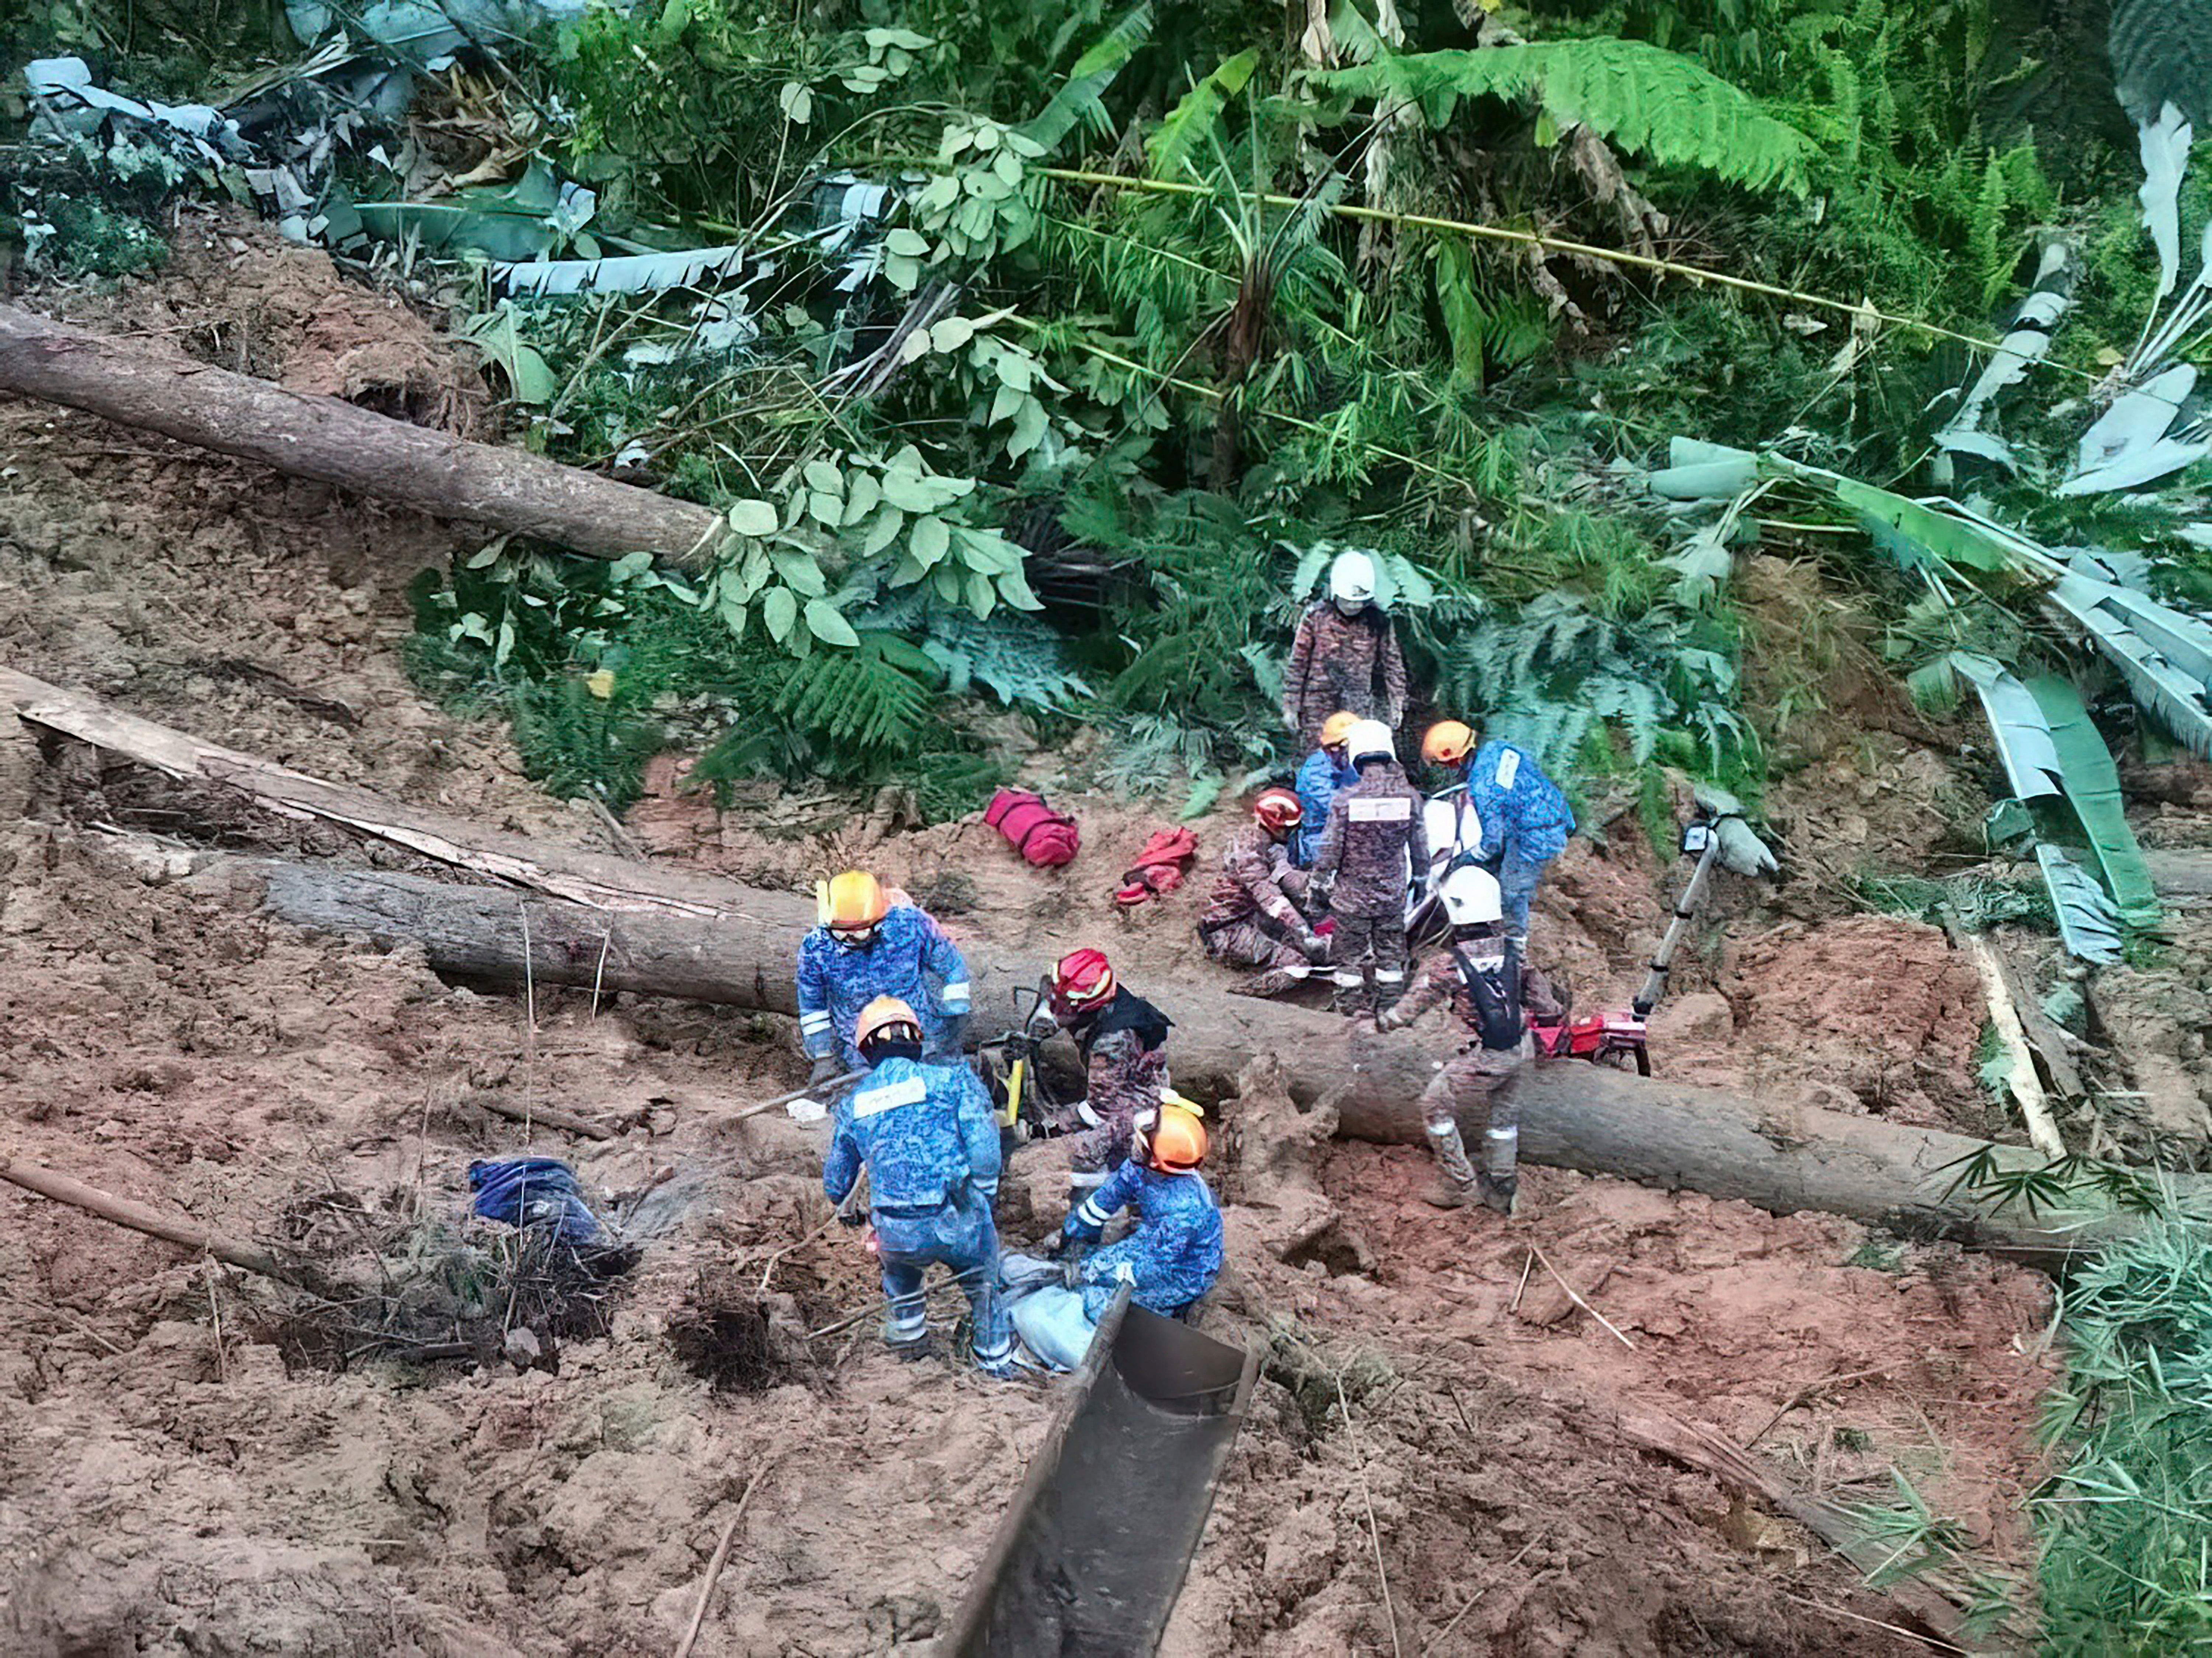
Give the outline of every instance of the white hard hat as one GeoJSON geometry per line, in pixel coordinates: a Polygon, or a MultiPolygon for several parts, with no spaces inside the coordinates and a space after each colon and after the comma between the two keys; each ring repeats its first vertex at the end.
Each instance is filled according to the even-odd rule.
{"type": "Polygon", "coordinates": [[[1497,922],[1502,918],[1501,889],[1496,877],[1482,868],[1469,865],[1453,870],[1445,877],[1437,892],[1449,921],[1455,926],[1468,926],[1497,922]]]}
{"type": "Polygon", "coordinates": [[[1331,564],[1328,579],[1329,598],[1341,603],[1364,604],[1372,600],[1376,574],[1371,557],[1363,552],[1351,551],[1339,554],[1331,564]]]}
{"type": "Polygon", "coordinates": [[[1389,727],[1379,721],[1368,719],[1358,722],[1345,739],[1348,762],[1356,768],[1368,759],[1395,759],[1395,741],[1389,727]]]}

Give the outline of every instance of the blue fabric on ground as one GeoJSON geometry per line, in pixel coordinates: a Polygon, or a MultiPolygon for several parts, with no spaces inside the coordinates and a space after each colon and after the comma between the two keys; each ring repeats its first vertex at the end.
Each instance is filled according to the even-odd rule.
{"type": "Polygon", "coordinates": [[[601,1235],[601,1223],[583,1199],[576,1174],[565,1162],[551,1158],[526,1157],[472,1162],[466,1170],[472,1195],[471,1211],[480,1217],[515,1227],[557,1223],[562,1239],[573,1242],[593,1242],[601,1235]]]}

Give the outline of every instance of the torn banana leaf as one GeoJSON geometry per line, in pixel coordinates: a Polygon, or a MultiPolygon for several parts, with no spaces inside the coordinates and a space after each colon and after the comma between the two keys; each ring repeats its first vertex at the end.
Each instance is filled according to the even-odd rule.
{"type": "Polygon", "coordinates": [[[537,296],[592,293],[636,293],[700,285],[735,275],[746,259],[747,250],[740,245],[586,259],[494,261],[493,277],[509,295],[537,296]]]}
{"type": "Polygon", "coordinates": [[[2062,941],[2069,953],[2081,960],[2100,964],[2118,963],[2122,958],[2122,935],[2118,915],[2106,893],[2059,848],[2045,842],[2036,847],[2036,856],[2051,899],[2062,941]]]}
{"type": "Polygon", "coordinates": [[[2052,607],[2075,627],[2124,675],[2136,700],[2164,723],[2176,738],[2200,755],[2212,756],[2212,628],[2140,593],[2078,572],[2061,576],[2048,594],[2052,607]]]}
{"type": "Polygon", "coordinates": [[[1762,459],[1750,451],[1690,438],[1676,437],[1669,442],[1669,466],[1649,475],[1648,487],[1664,498],[1686,502],[1729,499],[1739,495],[1758,480],[1762,459]]]}

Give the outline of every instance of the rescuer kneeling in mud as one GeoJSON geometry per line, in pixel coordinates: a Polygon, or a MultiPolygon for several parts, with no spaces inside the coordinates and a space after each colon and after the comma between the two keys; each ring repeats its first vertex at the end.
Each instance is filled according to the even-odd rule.
{"type": "Polygon", "coordinates": [[[1304,820],[1299,798],[1285,789],[1263,789],[1254,803],[1254,823],[1234,834],[1224,853],[1222,869],[1196,931],[1209,958],[1230,965],[1267,969],[1244,988],[1254,995],[1276,995],[1304,979],[1314,965],[1328,960],[1328,942],[1315,932],[1297,904],[1309,893],[1309,875],[1294,865],[1287,845],[1304,820]]]}
{"type": "Polygon", "coordinates": [[[963,1064],[924,1064],[922,1028],[914,1009],[896,997],[880,997],[870,1003],[856,1021],[857,1047],[870,1072],[857,1089],[837,1104],[823,1174],[823,1191],[848,1225],[872,1222],[888,1306],[884,1328],[885,1344],[903,1357],[920,1358],[928,1350],[925,1269],[933,1263],[952,1267],[972,1308],[974,1359],[984,1373],[1000,1378],[1013,1375],[1011,1326],[999,1283],[999,1247],[992,1209],[1000,1173],[1000,1138],[988,1097],[975,1073],[963,1064]],[[842,1213],[864,1167],[871,1184],[868,1213],[842,1213]]]}
{"type": "Polygon", "coordinates": [[[1134,1114],[1157,1105],[1169,1080],[1164,1045],[1171,1023],[1157,1007],[1120,984],[1106,955],[1087,947],[1068,953],[1054,966],[1048,1004],[1037,1014],[1040,1035],[1063,1027],[1073,1037],[1086,1074],[1087,1095],[1075,1108],[1087,1126],[1073,1139],[1070,1183],[1078,1192],[1097,1186],[1129,1151],[1134,1114]]]}
{"type": "Polygon", "coordinates": [[[1332,950],[1335,1011],[1350,1014],[1389,1008],[1404,992],[1407,955],[1406,909],[1411,870],[1427,869],[1429,856],[1421,800],[1407,781],[1396,758],[1392,733],[1377,721],[1362,721],[1353,727],[1345,743],[1359,779],[1335,795],[1310,875],[1313,902],[1336,923],[1332,950]]]}
{"type": "Polygon", "coordinates": [[[1067,1283],[1083,1295],[1085,1315],[1094,1323],[1103,1316],[1119,1283],[1129,1283],[1133,1302],[1164,1315],[1180,1316],[1210,1290],[1223,1263],[1223,1223],[1215,1198],[1198,1170],[1207,1151],[1206,1134],[1198,1106],[1170,1092],[1159,1104],[1139,1114],[1133,1126],[1132,1155],[1065,1220],[1058,1244],[1063,1253],[1076,1243],[1097,1243],[1113,1215],[1133,1207],[1137,1219],[1129,1234],[1073,1262],[1067,1283]]]}
{"type": "Polygon", "coordinates": [[[972,999],[969,972],[961,954],[931,917],[909,903],[896,903],[873,874],[849,870],[830,881],[821,899],[819,923],[803,938],[797,957],[797,1003],[803,1044],[813,1064],[809,1082],[818,1084],[863,1067],[855,1030],[861,1010],[876,997],[896,997],[921,1012],[927,1051],[934,1056],[957,1057],[972,999]]]}
{"type": "Polygon", "coordinates": [[[1424,1199],[1440,1209],[1462,1208],[1477,1192],[1483,1204],[1509,1216],[1514,1212],[1516,1190],[1518,1105],[1512,1082],[1534,1056],[1527,1015],[1553,1020],[1565,1012],[1546,977],[1522,961],[1523,941],[1503,926],[1498,883],[1486,870],[1468,866],[1448,875],[1438,893],[1454,935],[1450,948],[1432,959],[1415,986],[1395,1008],[1385,1009],[1373,1022],[1378,1033],[1398,1029],[1447,1001],[1473,1030],[1474,1039],[1431,1081],[1420,1100],[1426,1131],[1439,1167],[1439,1179],[1424,1199]],[[1457,1124],[1457,1113],[1480,1106],[1486,1111],[1485,1167],[1479,1173],[1471,1166],[1457,1124]]]}

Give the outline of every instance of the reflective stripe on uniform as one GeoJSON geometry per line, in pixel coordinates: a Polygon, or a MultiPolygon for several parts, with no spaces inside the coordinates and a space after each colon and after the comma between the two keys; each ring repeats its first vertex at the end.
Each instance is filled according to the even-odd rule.
{"type": "Polygon", "coordinates": [[[827,1011],[801,1012],[799,1023],[803,1033],[814,1033],[828,1030],[832,1025],[832,1015],[827,1011]]]}
{"type": "Polygon", "coordinates": [[[1103,1228],[1111,1216],[1111,1212],[1100,1210],[1096,1203],[1095,1198],[1086,1199],[1079,1208],[1078,1213],[1080,1222],[1086,1226],[1103,1228]]]}
{"type": "Polygon", "coordinates": [[[1332,984],[1341,988],[1353,988],[1361,986],[1364,982],[1362,976],[1357,969],[1347,970],[1340,968],[1332,972],[1332,984]]]}
{"type": "Polygon", "coordinates": [[[942,993],[942,1002],[946,1009],[952,1011],[965,1011],[969,1006],[972,993],[971,984],[966,980],[945,984],[942,993]]]}
{"type": "Polygon", "coordinates": [[[987,1347],[980,1344],[975,1344],[973,1350],[975,1358],[981,1365],[995,1365],[1005,1362],[1012,1356],[1012,1340],[1009,1337],[1005,1342],[995,1346],[987,1347]]]}
{"type": "Polygon", "coordinates": [[[1403,795],[1376,798],[1353,798],[1346,801],[1348,820],[1352,822],[1410,821],[1413,802],[1403,795]]]}
{"type": "Polygon", "coordinates": [[[1426,1131],[1431,1137],[1444,1137],[1457,1133],[1456,1124],[1449,1119],[1442,1122],[1428,1124],[1426,1131]]]}
{"type": "Polygon", "coordinates": [[[1406,972],[1401,969],[1386,969],[1377,968],[1375,976],[1378,984],[1395,984],[1401,983],[1406,978],[1406,972]]]}
{"type": "Polygon", "coordinates": [[[896,1107],[922,1102],[927,1096],[927,1079],[917,1076],[906,1080],[860,1092],[853,1096],[853,1110],[855,1119],[866,1119],[896,1107]]]}
{"type": "Polygon", "coordinates": [[[1486,1139],[1495,1142],[1503,1143],[1517,1140],[1517,1127],[1488,1128],[1485,1131],[1486,1139]]]}

